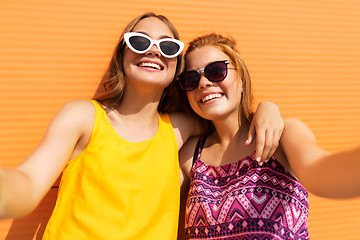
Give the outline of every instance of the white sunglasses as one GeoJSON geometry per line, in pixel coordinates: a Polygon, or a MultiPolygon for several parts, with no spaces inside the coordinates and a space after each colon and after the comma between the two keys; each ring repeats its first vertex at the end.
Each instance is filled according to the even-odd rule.
{"type": "Polygon", "coordinates": [[[156,45],[160,52],[163,56],[169,58],[173,58],[177,56],[181,53],[184,48],[184,43],[176,39],[171,38],[167,38],[158,40],[154,40],[152,39],[148,36],[144,34],[135,32],[129,32],[124,34],[124,38],[127,45],[133,52],[140,54],[147,52],[154,44],[156,45]]]}

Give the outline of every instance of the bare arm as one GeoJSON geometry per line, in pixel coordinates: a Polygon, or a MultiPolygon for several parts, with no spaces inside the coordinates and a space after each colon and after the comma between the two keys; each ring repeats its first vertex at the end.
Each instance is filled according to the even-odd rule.
{"type": "Polygon", "coordinates": [[[303,123],[296,119],[287,119],[285,122],[285,128],[281,140],[281,145],[293,171],[303,185],[312,193],[325,197],[340,198],[360,196],[360,148],[356,148],[331,154],[318,146],[314,136],[310,129],[303,123]]]}
{"type": "Polygon", "coordinates": [[[43,138],[37,147],[23,163],[14,169],[5,169],[0,180],[0,200],[3,202],[4,210],[0,213],[3,218],[9,217],[10,218],[19,217],[27,214],[35,208],[57,178],[70,158],[76,145],[84,134],[86,128],[92,122],[87,119],[94,111],[89,101],[74,101],[67,104],[59,111],[50,124],[43,138]]]}
{"type": "MultiPolygon", "coordinates": [[[[258,106],[253,118],[248,135],[248,139],[245,144],[250,145],[252,141],[256,138],[256,156],[259,161],[263,162],[271,157],[274,153],[279,145],[280,138],[284,128],[284,123],[277,105],[270,102],[263,101],[258,106]]],[[[178,148],[179,150],[189,137],[199,135],[201,134],[199,123],[188,115],[183,113],[172,113],[170,116],[171,120],[178,143],[178,148]]]]}
{"type": "Polygon", "coordinates": [[[197,143],[198,137],[192,137],[187,140],[187,141],[183,146],[179,152],[179,161],[181,170],[180,171],[180,180],[181,188],[180,207],[179,222],[178,235],[178,240],[183,239],[184,239],[185,218],[186,202],[190,184],[190,174],[192,166],[193,158],[194,151],[197,143]]]}
{"type": "Polygon", "coordinates": [[[182,175],[181,178],[181,182],[180,201],[179,222],[178,227],[178,238],[176,239],[180,240],[184,239],[185,223],[186,202],[190,183],[190,179],[189,178],[183,170],[181,168],[180,173],[182,175]]]}
{"type": "Polygon", "coordinates": [[[177,141],[178,146],[178,150],[180,150],[187,140],[192,136],[200,135],[201,133],[199,124],[195,119],[195,118],[190,117],[190,115],[183,113],[171,113],[170,116],[171,121],[177,141]]]}

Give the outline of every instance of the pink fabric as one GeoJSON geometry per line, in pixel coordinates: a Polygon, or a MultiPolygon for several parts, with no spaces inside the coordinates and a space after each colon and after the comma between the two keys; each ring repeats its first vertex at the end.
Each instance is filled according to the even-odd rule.
{"type": "Polygon", "coordinates": [[[308,193],[295,177],[285,170],[279,162],[272,158],[260,168],[254,159],[255,153],[234,163],[222,166],[211,166],[199,160],[204,138],[200,138],[199,153],[195,160],[191,175],[191,183],[186,206],[185,239],[255,239],[259,240],[266,239],[309,239],[308,229],[307,225],[309,209],[308,193]]]}

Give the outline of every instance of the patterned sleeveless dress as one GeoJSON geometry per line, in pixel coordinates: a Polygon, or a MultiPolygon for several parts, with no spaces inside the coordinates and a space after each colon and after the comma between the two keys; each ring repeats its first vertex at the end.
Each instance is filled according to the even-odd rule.
{"type": "Polygon", "coordinates": [[[211,166],[199,160],[206,137],[200,137],[194,156],[194,162],[191,172],[191,182],[186,205],[185,239],[250,239],[254,240],[285,239],[310,239],[307,225],[309,209],[308,193],[295,177],[290,174],[275,158],[271,158],[267,163],[260,167],[254,159],[255,153],[233,163],[221,166],[211,166]]]}

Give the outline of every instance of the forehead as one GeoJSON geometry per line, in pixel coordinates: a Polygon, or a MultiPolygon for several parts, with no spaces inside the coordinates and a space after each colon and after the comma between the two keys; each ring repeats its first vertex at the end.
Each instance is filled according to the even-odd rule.
{"type": "Polygon", "coordinates": [[[226,54],[218,48],[217,47],[208,45],[209,46],[205,46],[198,48],[197,48],[191,52],[186,56],[186,68],[187,70],[191,70],[203,68],[208,64],[215,61],[225,60],[229,60],[229,58],[227,54],[226,54]]]}
{"type": "Polygon", "coordinates": [[[166,23],[159,19],[154,17],[150,17],[140,20],[137,24],[133,29],[132,31],[135,32],[141,32],[146,34],[153,38],[157,39],[165,36],[169,37],[174,38],[174,36],[170,28],[166,23]]]}

